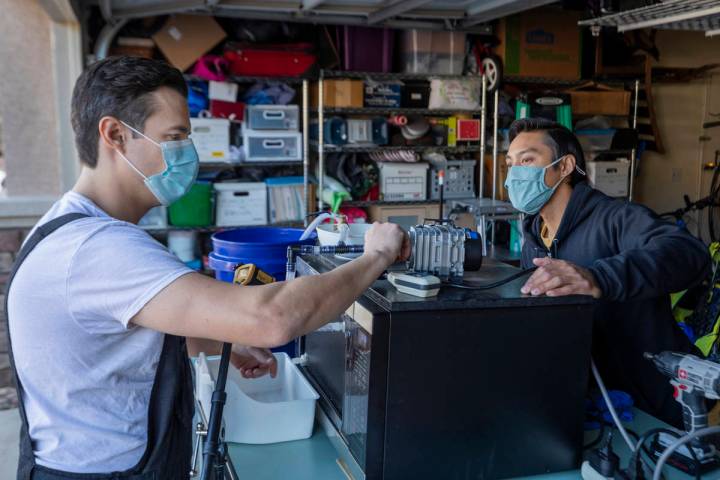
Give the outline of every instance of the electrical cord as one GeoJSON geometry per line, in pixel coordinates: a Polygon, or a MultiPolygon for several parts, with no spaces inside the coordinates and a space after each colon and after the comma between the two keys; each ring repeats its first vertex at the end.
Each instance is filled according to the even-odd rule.
{"type": "MultiPolygon", "coordinates": [[[[645,432],[641,438],[637,441],[636,449],[631,458],[630,465],[633,466],[637,464],[638,460],[642,461],[641,452],[643,452],[647,455],[652,458],[652,453],[645,448],[645,443],[649,440],[663,433],[670,435],[677,439],[682,438],[682,434],[676,431],[665,428],[656,428],[645,432]]],[[[699,471],[700,462],[694,449],[690,448],[689,451],[696,465],[696,469],[695,480],[702,480],[699,471]]]]}
{"type": "Polygon", "coordinates": [[[458,283],[446,282],[441,285],[448,287],[469,290],[489,290],[504,285],[535,271],[539,267],[533,267],[517,273],[511,276],[490,284],[481,285],[469,283],[458,283]]]}
{"type": "Polygon", "coordinates": [[[635,444],[631,441],[627,431],[620,421],[619,417],[610,399],[606,388],[593,359],[591,357],[591,367],[593,375],[600,389],[609,411],[617,427],[632,453],[636,452],[635,444]]]}
{"type": "Polygon", "coordinates": [[[684,445],[695,439],[714,434],[720,434],[720,426],[714,426],[712,427],[708,427],[693,431],[679,439],[667,448],[657,461],[653,475],[653,480],[661,480],[662,474],[662,468],[673,453],[684,445]]]}

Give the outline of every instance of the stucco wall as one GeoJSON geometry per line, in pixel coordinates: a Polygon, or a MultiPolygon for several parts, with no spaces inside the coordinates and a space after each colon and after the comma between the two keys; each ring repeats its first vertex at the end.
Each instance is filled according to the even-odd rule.
{"type": "Polygon", "coordinates": [[[8,176],[6,186],[9,195],[60,195],[60,160],[58,156],[56,125],[55,89],[53,79],[51,21],[36,0],[0,0],[0,30],[2,37],[0,44],[0,63],[3,67],[0,73],[0,116],[3,120],[3,138],[4,154],[8,176]]]}

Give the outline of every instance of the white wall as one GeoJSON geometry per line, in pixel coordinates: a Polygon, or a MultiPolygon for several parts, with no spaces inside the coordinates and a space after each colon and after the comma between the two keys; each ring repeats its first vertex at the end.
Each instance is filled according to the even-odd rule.
{"type": "MultiPolygon", "coordinates": [[[[666,151],[664,155],[646,151],[641,160],[641,170],[636,184],[637,200],[660,212],[672,210],[683,206],[683,195],[687,193],[693,201],[707,194],[710,173],[702,170],[702,164],[713,160],[715,149],[720,149],[720,128],[703,132],[702,123],[709,118],[708,112],[720,112],[720,76],[715,75],[711,77],[686,83],[654,84],[653,89],[658,125],[666,151]],[[704,141],[700,140],[705,134],[711,139],[704,141]]],[[[720,63],[720,38],[706,38],[702,32],[659,31],[657,36],[661,59],[656,65],[668,67],[697,67],[712,63],[720,63]]],[[[702,225],[707,221],[700,218],[702,225]]]]}

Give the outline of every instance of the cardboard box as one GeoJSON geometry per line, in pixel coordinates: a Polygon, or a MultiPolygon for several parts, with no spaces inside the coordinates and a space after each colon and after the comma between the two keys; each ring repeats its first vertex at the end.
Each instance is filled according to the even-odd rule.
{"type": "Polygon", "coordinates": [[[395,81],[385,82],[365,81],[364,103],[365,107],[399,108],[401,104],[402,90],[402,83],[395,81]]]}
{"type": "MultiPolygon", "coordinates": [[[[496,189],[497,199],[503,201],[509,201],[508,192],[504,185],[508,171],[508,167],[505,160],[505,155],[498,153],[498,163],[496,189]]],[[[485,171],[484,182],[484,197],[488,198],[492,198],[492,173],[493,163],[492,154],[486,154],[484,158],[484,167],[485,171]]]]}
{"type": "Polygon", "coordinates": [[[379,206],[375,205],[368,208],[368,212],[369,222],[385,222],[394,223],[399,225],[406,230],[413,226],[422,224],[427,220],[436,220],[439,216],[439,205],[412,205],[414,206],[405,205],[379,206]]]}
{"type": "Polygon", "coordinates": [[[183,72],[192,65],[203,55],[209,51],[226,37],[225,32],[212,16],[190,15],[176,15],[169,18],[161,30],[152,37],[156,44],[171,64],[183,72]]]}
{"type": "Polygon", "coordinates": [[[502,19],[499,23],[497,35],[501,43],[494,49],[503,61],[504,74],[525,77],[545,77],[575,80],[580,78],[581,60],[581,31],[577,23],[581,19],[580,12],[564,11],[553,9],[535,9],[502,19]]]}
{"type": "Polygon", "coordinates": [[[588,180],[591,186],[611,197],[624,197],[628,195],[630,162],[625,161],[591,161],[587,163],[588,180]]]}
{"type": "Polygon", "coordinates": [[[216,194],[216,226],[267,225],[268,208],[267,193],[267,185],[263,182],[226,182],[213,184],[216,194]]]}
{"type": "Polygon", "coordinates": [[[572,111],[573,115],[613,115],[624,116],[629,114],[630,110],[630,101],[631,93],[623,90],[600,90],[596,91],[568,91],[571,97],[572,111]]]}
{"type": "MultiPolygon", "coordinates": [[[[359,108],[363,108],[364,88],[363,80],[337,79],[323,81],[323,101],[325,107],[338,107],[359,108]]],[[[318,84],[314,82],[311,92],[311,105],[316,108],[318,104],[318,84]]]]}

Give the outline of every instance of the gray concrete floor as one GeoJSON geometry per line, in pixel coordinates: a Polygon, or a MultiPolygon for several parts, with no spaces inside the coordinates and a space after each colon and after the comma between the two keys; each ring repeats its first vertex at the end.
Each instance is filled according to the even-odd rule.
{"type": "Polygon", "coordinates": [[[10,479],[15,478],[18,458],[18,443],[19,439],[20,419],[18,409],[11,409],[7,410],[0,410],[0,479],[10,479]]]}

